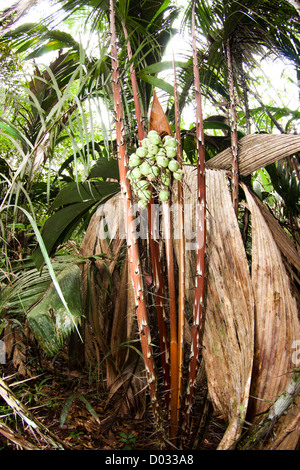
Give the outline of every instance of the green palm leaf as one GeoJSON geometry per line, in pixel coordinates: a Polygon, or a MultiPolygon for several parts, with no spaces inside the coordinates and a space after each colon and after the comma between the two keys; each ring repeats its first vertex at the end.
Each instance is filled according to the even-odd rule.
{"type": "Polygon", "coordinates": [[[74,329],[74,325],[78,325],[81,319],[83,310],[81,291],[81,269],[76,265],[71,264],[64,269],[57,277],[60,287],[69,310],[67,311],[61,300],[53,283],[51,285],[44,297],[27,315],[28,324],[43,349],[50,355],[56,354],[63,345],[65,340],[74,329]]]}
{"type": "MultiPolygon", "coordinates": [[[[120,188],[118,183],[98,181],[97,182],[71,183],[65,186],[57,196],[52,205],[51,209],[56,211],[46,222],[42,231],[42,235],[45,246],[48,253],[53,253],[57,246],[61,243],[70,238],[73,232],[80,222],[88,215],[90,210],[99,204],[104,202],[118,192],[120,188]]],[[[33,254],[34,261],[37,267],[41,267],[44,258],[39,246],[33,254]]]]}

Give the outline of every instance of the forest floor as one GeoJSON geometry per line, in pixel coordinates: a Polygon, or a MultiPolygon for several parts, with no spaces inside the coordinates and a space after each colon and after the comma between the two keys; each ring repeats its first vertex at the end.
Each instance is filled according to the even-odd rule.
{"type": "MultiPolygon", "coordinates": [[[[149,411],[140,416],[136,413],[120,413],[120,405],[124,400],[122,393],[109,402],[107,392],[101,381],[97,384],[90,372],[70,371],[64,368],[62,364],[53,364],[49,362],[48,366],[38,373],[26,378],[19,376],[10,364],[0,366],[1,376],[16,396],[45,427],[70,450],[115,450],[159,450],[159,445],[155,429],[152,423],[150,407],[145,407],[149,411]]],[[[35,437],[30,429],[15,414],[5,401],[0,396],[0,419],[14,432],[33,444],[40,450],[50,450],[49,446],[45,446],[40,438],[35,437]]],[[[215,450],[224,432],[224,426],[221,420],[211,418],[206,431],[196,449],[203,450],[215,450]]],[[[0,428],[0,450],[20,450],[19,446],[3,435],[0,428]]]]}

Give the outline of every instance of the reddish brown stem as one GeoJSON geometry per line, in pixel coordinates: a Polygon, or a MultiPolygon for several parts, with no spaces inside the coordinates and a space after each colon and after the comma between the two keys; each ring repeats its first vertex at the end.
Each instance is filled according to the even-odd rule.
{"type": "MultiPolygon", "coordinates": [[[[178,247],[179,290],[178,295],[178,407],[180,407],[180,401],[182,385],[182,370],[183,362],[184,340],[184,330],[185,308],[185,248],[184,225],[184,216],[183,193],[182,182],[178,181],[177,187],[178,191],[178,232],[179,236],[178,247]]],[[[176,137],[178,142],[177,151],[177,159],[181,170],[182,168],[182,151],[180,125],[180,117],[178,93],[176,71],[175,60],[173,54],[174,84],[175,121],[176,137]]]]}
{"type": "Polygon", "coordinates": [[[227,58],[227,62],[229,78],[230,105],[231,123],[231,145],[233,158],[232,163],[232,197],[233,205],[236,216],[238,215],[238,203],[239,181],[238,147],[237,120],[236,110],[236,106],[234,90],[234,83],[232,63],[231,56],[230,39],[228,37],[226,46],[227,58]]]}
{"type": "Polygon", "coordinates": [[[155,216],[155,206],[154,201],[152,198],[147,208],[148,212],[149,232],[150,247],[152,264],[153,280],[155,292],[155,304],[157,316],[160,346],[160,354],[163,378],[164,393],[166,410],[169,412],[170,406],[170,390],[171,386],[170,375],[170,365],[169,358],[170,354],[168,330],[167,325],[166,311],[165,310],[164,287],[159,248],[159,243],[153,237],[153,231],[152,220],[155,216]]]}
{"type": "MultiPolygon", "coordinates": [[[[159,334],[160,346],[160,354],[165,392],[165,397],[166,409],[169,410],[170,398],[170,376],[169,353],[168,333],[167,329],[165,309],[163,302],[163,294],[164,294],[162,273],[158,243],[153,239],[152,232],[152,210],[154,207],[153,198],[147,208],[148,212],[149,236],[153,275],[153,281],[155,288],[155,295],[159,334]]],[[[124,20],[121,20],[125,38],[127,42],[127,49],[128,57],[131,62],[130,67],[132,88],[134,100],[138,132],[138,136],[140,143],[145,137],[145,133],[136,76],[133,60],[133,56],[126,26],[124,20]]]]}
{"type": "Polygon", "coordinates": [[[195,299],[193,317],[192,334],[191,347],[187,393],[186,426],[189,426],[190,414],[193,403],[196,377],[199,360],[200,340],[202,318],[204,306],[205,278],[205,254],[206,232],[206,199],[205,176],[205,157],[204,138],[200,81],[195,29],[195,2],[194,0],[192,12],[192,30],[193,52],[193,66],[195,90],[196,110],[196,128],[197,160],[197,239],[196,272],[195,299]]]}
{"type": "Polygon", "coordinates": [[[159,436],[163,439],[164,432],[162,424],[162,416],[159,403],[157,391],[157,376],[151,343],[150,328],[147,311],[142,278],[140,260],[137,237],[134,228],[134,220],[132,212],[132,199],[130,183],[127,177],[127,164],[126,143],[124,137],[124,122],[121,89],[119,73],[115,22],[114,1],[110,0],[110,17],[111,39],[112,75],[114,105],[118,156],[121,193],[123,204],[128,252],[130,263],[130,269],[134,292],[136,307],[137,319],[142,349],[153,412],[159,436]]]}
{"type": "Polygon", "coordinates": [[[130,69],[132,88],[135,107],[136,117],[137,121],[138,135],[139,141],[144,140],[145,134],[142,114],[138,88],[137,83],[135,70],[133,60],[133,56],[129,38],[126,26],[124,20],[122,20],[122,25],[124,33],[125,38],[127,42],[127,48],[128,58],[130,62],[130,69]]]}
{"type": "Polygon", "coordinates": [[[174,260],[173,249],[171,220],[170,201],[162,203],[162,211],[164,228],[164,232],[166,255],[167,264],[168,282],[169,313],[170,317],[170,358],[171,386],[171,402],[170,404],[171,410],[170,435],[171,439],[175,439],[177,435],[179,411],[178,408],[178,351],[177,328],[176,294],[175,285],[174,260]]]}

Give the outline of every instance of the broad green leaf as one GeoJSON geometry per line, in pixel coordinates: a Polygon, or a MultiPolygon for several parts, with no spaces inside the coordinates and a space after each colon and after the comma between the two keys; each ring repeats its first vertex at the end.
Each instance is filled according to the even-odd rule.
{"type": "MultiPolygon", "coordinates": [[[[145,74],[156,74],[169,69],[173,69],[173,62],[171,61],[161,61],[163,62],[158,62],[150,65],[142,69],[140,73],[145,74]]],[[[176,67],[183,67],[187,65],[187,63],[182,61],[176,61],[175,64],[176,67]]]]}
{"type": "Polygon", "coordinates": [[[28,60],[35,58],[40,57],[43,55],[53,51],[56,50],[62,49],[64,46],[64,44],[59,41],[53,40],[41,47],[36,49],[25,58],[28,60]]]}
{"type": "Polygon", "coordinates": [[[25,51],[31,47],[35,45],[39,42],[39,37],[37,36],[34,37],[28,40],[19,47],[16,52],[19,54],[25,51]]]}
{"type": "Polygon", "coordinates": [[[79,203],[83,202],[86,203],[93,203],[97,202],[106,197],[115,194],[119,189],[119,184],[112,182],[98,181],[96,182],[87,182],[79,183],[73,182],[66,185],[60,192],[55,199],[52,205],[50,210],[55,210],[62,206],[66,206],[70,204],[79,203]]]}
{"type": "MultiPolygon", "coordinates": [[[[52,206],[52,210],[58,209],[54,214],[49,217],[44,226],[42,232],[43,241],[48,254],[52,253],[58,245],[68,239],[79,223],[80,223],[93,207],[111,197],[119,191],[119,184],[115,183],[99,181],[100,182],[71,183],[65,186],[56,198],[52,206]]],[[[37,267],[41,267],[43,260],[43,255],[39,246],[33,254],[33,258],[37,267]]]]}
{"type": "Polygon", "coordinates": [[[169,94],[173,96],[174,92],[173,86],[164,80],[150,75],[148,75],[142,72],[138,73],[139,78],[153,86],[161,89],[165,91],[169,94]]]}
{"type": "Polygon", "coordinates": [[[35,32],[41,35],[42,33],[47,31],[47,28],[41,24],[37,23],[24,23],[16,28],[12,31],[8,31],[3,37],[4,38],[18,39],[18,38],[22,37],[22,34],[27,34],[35,32]]]}
{"type": "Polygon", "coordinates": [[[119,174],[118,161],[113,159],[110,159],[100,158],[91,169],[89,176],[89,179],[102,177],[100,178],[109,178],[118,180],[119,178],[119,174]]]}
{"type": "MultiPolygon", "coordinates": [[[[46,222],[43,229],[42,234],[43,241],[48,254],[51,254],[59,243],[64,242],[66,233],[70,234],[71,228],[74,229],[91,208],[95,202],[87,201],[89,202],[74,203],[62,208],[51,216],[46,222]]],[[[44,259],[40,247],[38,247],[33,254],[33,258],[38,269],[41,267],[44,259]]]]}

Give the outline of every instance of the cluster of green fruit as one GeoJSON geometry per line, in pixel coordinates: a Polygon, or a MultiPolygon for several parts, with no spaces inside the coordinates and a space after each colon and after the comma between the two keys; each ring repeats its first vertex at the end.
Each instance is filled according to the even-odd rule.
{"type": "Polygon", "coordinates": [[[168,135],[161,139],[157,131],[151,130],[146,137],[141,141],[141,145],[134,153],[130,155],[128,164],[129,168],[127,175],[133,190],[138,199],[138,204],[141,209],[147,207],[152,195],[152,189],[154,188],[158,195],[159,199],[163,202],[169,201],[170,195],[170,191],[171,175],[177,180],[182,180],[183,176],[183,171],[179,168],[179,164],[176,159],[177,153],[177,145],[178,143],[176,139],[168,135]]]}

